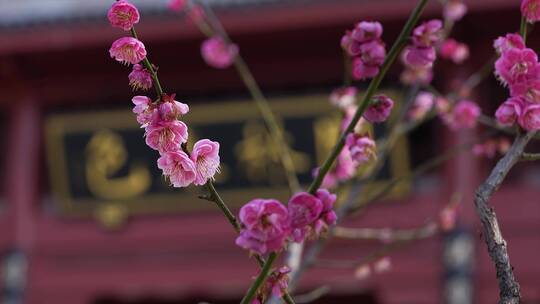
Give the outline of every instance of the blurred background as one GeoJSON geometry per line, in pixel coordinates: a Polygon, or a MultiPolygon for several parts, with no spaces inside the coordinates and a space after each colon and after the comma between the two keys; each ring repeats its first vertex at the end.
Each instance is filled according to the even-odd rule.
{"type": "MultiPolygon", "coordinates": [[[[130,69],[113,61],[108,53],[111,42],[124,33],[110,27],[105,17],[111,0],[0,0],[0,297],[0,303],[94,304],[237,303],[257,271],[256,264],[247,259],[247,252],[234,245],[235,233],[213,204],[198,199],[201,188],[180,190],[169,187],[154,164],[158,155],[144,144],[143,133],[130,110],[132,93],[127,78],[130,69]]],[[[407,0],[203,0],[215,10],[256,77],[286,129],[298,175],[303,185],[311,181],[311,170],[325,158],[339,121],[339,113],[328,104],[328,94],[343,82],[343,59],[339,43],[344,31],[360,20],[378,20],[384,24],[383,39],[389,48],[416,1],[407,0]]],[[[391,253],[391,270],[359,280],[351,267],[316,267],[303,274],[298,290],[299,295],[324,285],[330,291],[315,303],[426,303],[494,303],[498,297],[497,281],[483,241],[471,196],[495,162],[466,151],[438,168],[399,185],[392,194],[344,223],[348,227],[387,228],[414,228],[435,217],[456,192],[463,196],[458,225],[450,232],[413,243],[391,253]]],[[[286,181],[259,115],[234,69],[216,70],[208,67],[200,57],[200,44],[204,38],[186,17],[167,11],[167,0],[133,0],[142,13],[137,30],[159,72],[166,91],[177,93],[177,99],[190,105],[191,139],[209,137],[221,142],[222,172],[217,181],[218,190],[235,210],[253,197],[289,197],[286,181]]],[[[531,163],[518,165],[493,199],[525,303],[540,303],[540,264],[535,261],[540,249],[540,167],[531,163]]],[[[519,0],[467,0],[469,12],[455,27],[452,36],[469,45],[472,57],[460,66],[446,61],[437,62],[434,84],[440,91],[450,91],[492,57],[494,38],[519,29],[519,0]]],[[[414,168],[449,148],[471,139],[483,130],[452,133],[435,119],[402,139],[386,164],[378,182],[409,174],[414,168]]],[[[381,246],[380,241],[332,240],[322,255],[327,259],[361,259],[381,246]]],[[[489,116],[508,94],[491,75],[471,94],[489,116]]],[[[402,66],[396,63],[381,87],[401,100],[407,89],[398,81],[402,66]]],[[[440,18],[442,7],[440,2],[432,0],[422,18],[440,18]]],[[[529,39],[530,48],[539,50],[540,42],[536,32],[529,39]]]]}

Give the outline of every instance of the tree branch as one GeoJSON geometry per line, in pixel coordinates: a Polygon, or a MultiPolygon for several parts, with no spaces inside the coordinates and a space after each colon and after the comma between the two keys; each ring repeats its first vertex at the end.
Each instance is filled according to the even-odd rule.
{"type": "Polygon", "coordinates": [[[540,160],[540,153],[523,153],[521,159],[521,161],[533,161],[540,160]]]}
{"type": "Polygon", "coordinates": [[[510,170],[520,159],[524,149],[527,144],[534,136],[536,132],[530,132],[523,136],[518,136],[507,153],[497,164],[483,184],[477,189],[474,201],[477,213],[483,226],[484,237],[488,248],[488,252],[495,265],[497,273],[497,278],[499,282],[500,304],[518,304],[520,301],[520,287],[514,276],[507,249],[507,244],[502,235],[495,212],[492,208],[488,206],[488,202],[492,195],[499,187],[510,170]]]}

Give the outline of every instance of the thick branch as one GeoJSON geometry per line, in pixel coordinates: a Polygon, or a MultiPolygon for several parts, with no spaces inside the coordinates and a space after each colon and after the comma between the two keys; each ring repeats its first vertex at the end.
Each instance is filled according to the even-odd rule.
{"type": "Polygon", "coordinates": [[[514,276],[512,267],[510,263],[506,242],[503,237],[493,208],[488,206],[488,202],[492,195],[499,187],[510,170],[520,159],[525,147],[535,134],[533,131],[523,136],[518,136],[509,150],[506,154],[497,164],[483,184],[477,189],[474,201],[477,213],[482,223],[485,241],[487,245],[489,254],[495,266],[499,283],[500,298],[499,304],[518,304],[520,300],[520,287],[514,276]]]}

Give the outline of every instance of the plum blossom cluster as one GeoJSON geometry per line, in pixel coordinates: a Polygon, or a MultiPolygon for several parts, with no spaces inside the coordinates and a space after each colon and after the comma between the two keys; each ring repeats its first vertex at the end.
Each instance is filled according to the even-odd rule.
{"type": "Polygon", "coordinates": [[[336,200],[336,196],[325,189],[318,189],[315,195],[304,192],[297,193],[290,199],[287,207],[277,200],[273,199],[256,199],[252,200],[242,207],[239,213],[239,218],[242,228],[235,244],[243,248],[262,255],[282,250],[286,245],[288,241],[301,242],[308,238],[314,238],[321,235],[331,225],[336,224],[337,216],[333,210],[333,206],[336,200]]]}
{"type": "Polygon", "coordinates": [[[405,48],[403,55],[405,64],[414,69],[431,68],[436,58],[436,52],[435,47],[440,41],[442,37],[443,29],[442,21],[438,20],[431,20],[426,22],[425,22],[413,30],[413,34],[411,38],[412,44],[405,48]]]}
{"type": "Polygon", "coordinates": [[[422,24],[414,29],[413,34],[411,38],[412,44],[405,48],[401,55],[401,60],[405,66],[405,70],[401,73],[401,80],[404,84],[411,85],[422,85],[429,84],[433,78],[433,63],[436,58],[436,47],[438,43],[440,43],[443,31],[442,22],[439,20],[432,20],[422,24]]]}
{"type": "Polygon", "coordinates": [[[407,85],[425,85],[431,83],[433,76],[433,71],[432,67],[436,57],[435,46],[439,41],[442,31],[442,23],[438,20],[432,20],[421,25],[414,29],[412,40],[413,44],[405,48],[401,55],[401,61],[406,66],[400,77],[401,82],[407,85]]]}
{"type": "MultiPolygon", "coordinates": [[[[135,96],[132,100],[134,106],[133,111],[136,115],[137,122],[145,129],[146,144],[161,154],[156,164],[169,179],[173,187],[185,187],[191,184],[203,185],[219,171],[219,143],[207,139],[203,139],[196,142],[190,156],[186,149],[188,138],[188,126],[180,118],[188,113],[189,109],[188,105],[175,100],[175,94],[168,95],[163,93],[155,102],[147,96],[135,96]]],[[[128,78],[131,86],[135,89],[148,89],[153,86],[152,67],[146,58],[147,53],[144,44],[140,41],[132,37],[122,37],[113,42],[109,52],[111,57],[124,64],[132,64],[133,68],[128,78]],[[139,64],[145,60],[144,65],[139,64]]],[[[126,31],[131,30],[139,20],[140,16],[136,6],[124,0],[119,0],[112,5],[107,15],[112,26],[121,28],[126,31]]]]}
{"type": "Polygon", "coordinates": [[[352,74],[354,79],[361,80],[372,78],[378,74],[380,67],[384,61],[386,54],[385,44],[382,42],[381,38],[383,31],[382,25],[378,22],[360,21],[352,31],[347,31],[342,38],[341,43],[342,48],[353,58],[352,65],[352,74]]]}
{"type": "Polygon", "coordinates": [[[538,57],[534,50],[526,47],[522,38],[517,34],[508,34],[504,37],[500,37],[494,42],[494,46],[497,52],[500,56],[495,64],[495,74],[502,84],[510,89],[510,98],[500,105],[495,114],[498,122],[504,126],[511,126],[516,122],[524,129],[528,131],[539,130],[540,126],[540,65],[538,61],[538,57]]]}
{"type": "MultiPolygon", "coordinates": [[[[353,133],[348,134],[345,141],[345,148],[341,151],[336,160],[334,167],[327,173],[322,182],[322,186],[326,188],[334,188],[339,183],[350,179],[355,176],[359,166],[370,163],[376,159],[376,143],[371,137],[366,127],[368,122],[375,123],[383,122],[390,116],[394,103],[392,99],[385,95],[378,95],[374,97],[356,126],[353,133]]],[[[334,90],[330,96],[330,102],[343,111],[343,121],[341,125],[341,131],[343,132],[351,121],[357,109],[356,102],[357,89],[353,87],[345,87],[334,90]]],[[[312,172],[315,177],[318,173],[318,167],[312,172]]]]}
{"type": "MultiPolygon", "coordinates": [[[[145,59],[147,52],[143,43],[137,39],[129,36],[118,38],[114,41],[109,51],[111,57],[124,64],[133,64],[133,69],[128,77],[130,86],[135,90],[146,90],[152,87],[152,78],[150,72],[139,63],[145,59]]],[[[129,32],[135,24],[139,22],[140,18],[140,14],[135,6],[125,0],[121,0],[114,3],[109,10],[107,16],[110,23],[113,27],[117,27],[129,32]]]]}

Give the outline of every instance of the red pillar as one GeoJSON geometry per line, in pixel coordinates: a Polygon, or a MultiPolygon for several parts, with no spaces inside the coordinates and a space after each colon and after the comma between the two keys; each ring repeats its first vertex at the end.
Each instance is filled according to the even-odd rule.
{"type": "Polygon", "coordinates": [[[39,184],[39,168],[38,164],[40,147],[40,127],[39,110],[36,102],[28,97],[13,101],[10,116],[10,122],[8,126],[8,137],[6,167],[6,180],[7,216],[9,220],[9,233],[8,254],[3,262],[19,274],[14,277],[6,277],[2,287],[6,292],[5,296],[18,303],[24,303],[24,296],[27,292],[28,280],[28,266],[32,253],[34,238],[34,224],[36,212],[39,184]]]}

